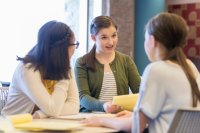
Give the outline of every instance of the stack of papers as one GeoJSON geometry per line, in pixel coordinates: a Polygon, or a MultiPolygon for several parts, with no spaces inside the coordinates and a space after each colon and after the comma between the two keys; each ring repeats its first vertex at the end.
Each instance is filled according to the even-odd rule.
{"type": "Polygon", "coordinates": [[[84,124],[72,123],[70,123],[62,121],[48,122],[50,121],[43,121],[42,119],[34,120],[33,119],[31,114],[18,114],[20,115],[16,115],[10,116],[8,117],[11,122],[12,122],[13,126],[17,129],[25,130],[38,131],[46,130],[63,131],[70,130],[81,127],[82,126],[84,126],[84,124]]]}
{"type": "Polygon", "coordinates": [[[52,118],[58,119],[73,120],[81,120],[92,117],[96,116],[97,117],[115,117],[115,114],[106,113],[102,112],[93,112],[91,113],[80,113],[76,115],[72,115],[60,116],[54,117],[52,118]]]}
{"type": "Polygon", "coordinates": [[[114,96],[113,99],[113,104],[115,104],[123,107],[124,110],[133,111],[134,108],[136,104],[138,98],[138,94],[130,94],[128,95],[124,95],[114,96]]]}

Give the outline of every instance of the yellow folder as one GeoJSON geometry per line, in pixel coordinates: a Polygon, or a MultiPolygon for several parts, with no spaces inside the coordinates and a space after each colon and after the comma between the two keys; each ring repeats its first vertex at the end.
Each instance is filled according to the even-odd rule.
{"type": "Polygon", "coordinates": [[[124,95],[114,96],[113,98],[113,102],[112,103],[123,107],[124,110],[133,111],[134,108],[136,104],[138,98],[138,94],[130,94],[128,95],[124,95]]]}
{"type": "Polygon", "coordinates": [[[28,122],[32,122],[32,118],[33,119],[31,114],[27,114],[29,113],[25,114],[22,114],[12,115],[8,117],[11,122],[14,126],[18,124],[27,123],[28,122]]]}
{"type": "Polygon", "coordinates": [[[83,124],[76,123],[72,123],[61,121],[52,121],[41,119],[33,119],[31,114],[20,114],[16,115],[8,116],[8,118],[16,129],[24,130],[39,131],[46,130],[63,131],[71,130],[75,128],[78,128],[85,125],[83,124]]]}

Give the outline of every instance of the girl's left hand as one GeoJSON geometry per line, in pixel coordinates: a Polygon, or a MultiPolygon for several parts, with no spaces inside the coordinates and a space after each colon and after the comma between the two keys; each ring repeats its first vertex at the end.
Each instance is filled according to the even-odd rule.
{"type": "Polygon", "coordinates": [[[122,111],[116,114],[117,117],[132,117],[133,112],[125,110],[123,111],[122,111]]]}

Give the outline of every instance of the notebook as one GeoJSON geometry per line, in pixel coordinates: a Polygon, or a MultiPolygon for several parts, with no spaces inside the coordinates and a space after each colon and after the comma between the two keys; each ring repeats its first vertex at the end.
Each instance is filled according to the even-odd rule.
{"type": "Polygon", "coordinates": [[[41,119],[35,119],[34,121],[31,114],[19,114],[17,115],[8,116],[8,118],[16,129],[24,130],[39,131],[46,130],[61,131],[65,131],[80,128],[78,127],[84,126],[84,124],[74,123],[70,123],[63,121],[45,121],[41,119]]]}
{"type": "Polygon", "coordinates": [[[133,109],[135,106],[138,98],[138,94],[127,94],[129,95],[124,95],[114,96],[113,99],[112,103],[123,107],[124,110],[133,111],[133,109]]]}

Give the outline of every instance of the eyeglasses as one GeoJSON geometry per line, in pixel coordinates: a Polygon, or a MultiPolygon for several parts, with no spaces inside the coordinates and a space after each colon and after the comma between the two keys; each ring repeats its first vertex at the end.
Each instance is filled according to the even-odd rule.
{"type": "Polygon", "coordinates": [[[71,46],[75,45],[75,47],[77,50],[79,46],[79,42],[77,40],[74,44],[70,44],[71,46]]]}

